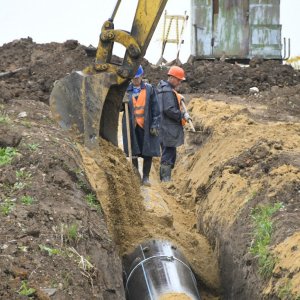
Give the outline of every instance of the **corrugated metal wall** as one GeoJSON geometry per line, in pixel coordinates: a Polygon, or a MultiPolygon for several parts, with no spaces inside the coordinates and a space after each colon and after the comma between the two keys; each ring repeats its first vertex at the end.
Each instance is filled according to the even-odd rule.
{"type": "Polygon", "coordinates": [[[281,36],[280,13],[280,0],[192,0],[191,9],[192,38],[191,49],[192,54],[198,57],[208,58],[211,57],[219,58],[223,56],[230,58],[251,58],[257,55],[267,58],[272,58],[281,59],[281,36]]]}

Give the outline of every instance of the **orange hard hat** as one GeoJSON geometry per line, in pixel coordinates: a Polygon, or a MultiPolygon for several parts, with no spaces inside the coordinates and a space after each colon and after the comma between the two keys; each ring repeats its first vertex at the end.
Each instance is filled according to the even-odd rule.
{"type": "Polygon", "coordinates": [[[180,67],[176,66],[172,66],[169,70],[168,75],[175,77],[180,80],[185,80],[185,74],[184,70],[180,67]]]}

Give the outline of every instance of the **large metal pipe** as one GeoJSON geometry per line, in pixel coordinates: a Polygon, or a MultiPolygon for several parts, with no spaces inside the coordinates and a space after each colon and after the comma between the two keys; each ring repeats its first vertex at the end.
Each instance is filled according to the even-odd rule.
{"type": "Polygon", "coordinates": [[[171,243],[167,241],[153,240],[141,244],[130,254],[124,257],[123,261],[125,277],[124,279],[127,298],[129,300],[162,300],[167,299],[190,300],[199,300],[200,298],[195,277],[187,261],[181,252],[171,243]]]}

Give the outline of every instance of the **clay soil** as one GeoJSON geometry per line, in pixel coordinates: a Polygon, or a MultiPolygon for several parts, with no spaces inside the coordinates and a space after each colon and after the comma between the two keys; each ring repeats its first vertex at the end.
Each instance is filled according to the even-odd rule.
{"type": "MultiPolygon", "coordinates": [[[[47,103],[54,82],[74,70],[81,70],[93,61],[87,56],[83,46],[74,41],[62,43],[37,44],[28,38],[11,42],[0,48],[0,73],[19,70],[0,77],[0,148],[15,147],[16,154],[11,161],[0,166],[0,235],[0,299],[27,299],[20,294],[24,287],[36,290],[29,296],[35,299],[125,299],[122,278],[121,257],[130,252],[142,241],[155,238],[171,240],[186,256],[195,272],[203,299],[299,299],[299,289],[300,171],[300,124],[300,77],[298,72],[277,62],[252,61],[248,68],[223,62],[196,62],[184,65],[188,80],[180,87],[186,98],[198,133],[193,134],[186,131],[186,143],[180,150],[172,184],[160,184],[158,177],[158,160],[154,165],[151,175],[152,188],[141,187],[138,178],[131,168],[122,151],[104,140],[100,140],[99,149],[90,151],[69,138],[52,122],[47,103]],[[276,259],[270,278],[261,278],[258,261],[249,251],[253,238],[253,223],[251,212],[256,206],[282,202],[282,208],[272,216],[273,228],[269,249],[276,259]],[[249,87],[258,86],[260,93],[249,94],[249,87]]],[[[150,66],[147,61],[143,61],[148,80],[153,83],[166,77],[167,68],[150,66]]],[[[181,295],[177,295],[167,299],[182,299],[181,295]]]]}

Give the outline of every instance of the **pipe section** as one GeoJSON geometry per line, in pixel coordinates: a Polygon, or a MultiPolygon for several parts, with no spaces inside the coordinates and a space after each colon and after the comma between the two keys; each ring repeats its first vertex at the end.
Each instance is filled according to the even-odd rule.
{"type": "Polygon", "coordinates": [[[130,254],[123,258],[124,270],[124,280],[127,298],[129,300],[162,300],[167,299],[190,300],[200,300],[200,296],[198,291],[195,277],[187,261],[181,252],[171,243],[167,241],[156,240],[152,240],[141,244],[130,254]]]}

